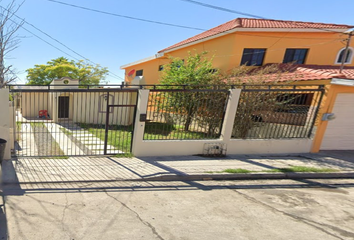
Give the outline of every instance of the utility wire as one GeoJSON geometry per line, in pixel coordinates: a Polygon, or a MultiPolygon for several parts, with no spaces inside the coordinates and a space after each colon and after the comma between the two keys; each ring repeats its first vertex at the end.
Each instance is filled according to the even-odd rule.
{"type": "MultiPolygon", "coordinates": [[[[21,26],[22,28],[34,36],[46,43],[54,48],[67,55],[68,56],[69,56],[78,61],[81,60],[72,55],[66,52],[59,48],[47,41],[35,34],[26,28],[22,26],[21,26]]],[[[16,23],[16,22],[10,19],[12,21],[15,23],[16,23]]],[[[119,78],[123,80],[120,76],[119,78]]],[[[111,77],[113,77],[112,74],[111,77]]]]}
{"type": "MultiPolygon", "coordinates": [[[[212,29],[207,29],[187,26],[168,23],[151,20],[122,15],[99,10],[85,7],[67,3],[55,0],[46,0],[48,1],[64,5],[81,9],[95,12],[108,15],[130,19],[146,22],[163,25],[182,28],[195,30],[202,31],[213,31],[212,29]]],[[[266,20],[275,20],[273,19],[267,19],[267,18],[255,15],[224,8],[208,4],[206,4],[192,0],[180,0],[183,1],[190,2],[196,4],[224,11],[235,13],[242,15],[255,17],[260,18],[266,20]]],[[[338,33],[340,32],[321,28],[311,28],[314,29],[332,32],[338,33]]],[[[228,31],[223,31],[226,33],[235,33],[230,30],[226,30],[228,31]]],[[[289,20],[290,24],[294,25],[299,24],[290,21],[289,20]]],[[[302,38],[305,39],[316,39],[314,38],[302,38]]],[[[216,33],[221,33],[218,31],[214,31],[216,33]]],[[[274,35],[274,38],[281,38],[279,37],[275,37],[274,35]]],[[[301,38],[296,38],[299,39],[303,39],[301,38]]]]}
{"type": "MultiPolygon", "coordinates": [[[[204,3],[193,0],[181,0],[179,1],[183,1],[198,5],[214,9],[226,12],[228,12],[251,17],[258,18],[266,20],[273,20],[275,19],[271,19],[260,16],[255,15],[243,12],[237,11],[230,9],[221,7],[214,5],[204,3]]],[[[325,31],[338,33],[338,31],[329,30],[329,29],[320,28],[310,27],[306,26],[308,28],[314,29],[321,30],[325,31]]],[[[289,21],[290,24],[300,26],[304,26],[301,22],[295,22],[289,21]]],[[[308,23],[303,23],[306,24],[308,23]]]]}
{"type": "MultiPolygon", "coordinates": [[[[60,4],[82,9],[95,12],[113,16],[136,20],[146,22],[163,25],[182,28],[195,30],[206,31],[214,31],[211,29],[207,29],[192,27],[181,25],[173,24],[162,22],[151,20],[122,15],[108,12],[90,8],[85,7],[67,3],[55,0],[48,0],[46,1],[54,2],[60,4]]],[[[275,19],[270,19],[260,16],[243,12],[237,11],[230,9],[221,7],[200,2],[193,0],[180,0],[187,2],[210,8],[216,9],[222,11],[233,13],[250,17],[263,19],[266,20],[273,20],[275,19]]],[[[311,27],[306,26],[306,28],[320,30],[329,32],[340,33],[340,32],[328,29],[311,27]]],[[[287,21],[290,24],[296,26],[303,26],[308,23],[306,23],[287,21]]],[[[275,36],[271,36],[272,37],[280,39],[275,42],[272,46],[279,41],[284,38],[291,38],[293,37],[285,37],[287,33],[283,36],[279,37],[275,36]]],[[[317,38],[292,38],[294,39],[315,39],[317,38]]],[[[230,33],[234,33],[233,31],[227,30],[225,33],[229,32],[230,33]]],[[[219,30],[214,32],[219,33],[219,30]]],[[[248,35],[244,34],[240,33],[242,35],[248,35]]],[[[333,40],[336,41],[337,39],[333,40]]]]}
{"type": "Polygon", "coordinates": [[[210,8],[216,9],[222,11],[233,13],[245,16],[256,18],[267,19],[264,17],[247,13],[233,10],[217,6],[204,3],[192,0],[180,0],[182,1],[189,2],[198,5],[210,8]]]}
{"type": "Polygon", "coordinates": [[[205,29],[193,27],[186,26],[182,25],[174,24],[163,22],[145,19],[133,17],[130,16],[117,14],[99,10],[85,7],[72,4],[66,3],[60,1],[52,0],[46,0],[48,1],[58,3],[60,4],[69,6],[86,10],[100,13],[113,16],[119,17],[136,20],[139,21],[147,22],[157,24],[169,26],[182,28],[196,30],[205,31],[205,29]]]}
{"type": "MultiPolygon", "coordinates": [[[[31,26],[40,32],[48,37],[66,48],[79,56],[95,65],[99,65],[98,64],[90,60],[77,52],[58,40],[46,33],[32,24],[28,22],[24,19],[20,17],[14,13],[9,11],[10,10],[3,8],[5,7],[0,6],[3,9],[10,12],[11,13],[16,17],[25,23],[31,26]]],[[[65,54],[75,59],[76,60],[78,61],[81,60],[67,53],[56,47],[42,38],[30,31],[21,25],[20,27],[21,27],[25,30],[41,40],[53,47],[65,54]]],[[[117,75],[109,71],[110,74],[109,75],[114,78],[124,80],[124,79],[117,75]]],[[[11,19],[10,19],[12,22],[18,25],[19,24],[11,19]]]]}
{"type": "MultiPolygon", "coordinates": [[[[20,27],[23,28],[23,29],[39,39],[56,49],[61,52],[77,60],[79,60],[79,59],[62,50],[55,46],[49,42],[45,40],[39,36],[29,30],[23,26],[20,27]]],[[[18,23],[11,19],[8,20],[10,20],[14,23],[17,24],[18,24],[18,23]]]]}

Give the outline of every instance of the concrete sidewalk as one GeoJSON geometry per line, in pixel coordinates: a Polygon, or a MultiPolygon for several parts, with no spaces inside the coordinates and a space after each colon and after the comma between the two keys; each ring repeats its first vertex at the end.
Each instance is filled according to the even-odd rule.
{"type": "Polygon", "coordinates": [[[354,151],[330,151],[317,154],[311,154],[280,156],[240,155],[230,155],[224,158],[209,158],[197,156],[154,157],[128,158],[121,158],[109,156],[99,157],[71,157],[67,159],[45,158],[23,158],[4,161],[3,166],[3,182],[6,184],[21,183],[19,184],[42,183],[96,182],[156,180],[209,180],[213,179],[217,180],[226,179],[284,179],[289,178],[293,179],[310,178],[354,178],[354,151]],[[270,170],[278,168],[287,168],[296,166],[333,169],[333,172],[317,173],[278,173],[270,172],[270,170]],[[222,172],[227,169],[240,169],[252,171],[251,173],[228,173],[222,172]]]}

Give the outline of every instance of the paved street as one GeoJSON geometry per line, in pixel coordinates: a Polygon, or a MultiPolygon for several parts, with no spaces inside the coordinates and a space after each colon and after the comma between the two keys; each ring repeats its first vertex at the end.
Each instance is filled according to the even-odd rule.
{"type": "Polygon", "coordinates": [[[6,201],[6,219],[0,217],[0,236],[9,235],[9,239],[167,239],[332,239],[354,239],[354,180],[293,181],[289,180],[274,181],[264,180],[262,181],[213,181],[191,182],[132,182],[64,184],[31,184],[19,186],[9,186],[5,187],[6,201]]]}
{"type": "Polygon", "coordinates": [[[177,239],[304,239],[354,239],[354,179],[333,179],[271,180],[197,181],[192,178],[201,174],[203,179],[209,179],[216,174],[208,172],[221,171],[227,168],[240,168],[256,171],[261,171],[292,166],[321,167],[334,169],[339,172],[323,174],[354,173],[353,151],[334,152],[290,156],[230,156],[220,159],[205,158],[198,156],[145,158],[87,157],[63,159],[23,158],[3,162],[3,197],[0,201],[0,239],[26,239],[30,240],[51,239],[177,239]],[[149,181],[156,177],[175,176],[186,181],[149,181]]]}

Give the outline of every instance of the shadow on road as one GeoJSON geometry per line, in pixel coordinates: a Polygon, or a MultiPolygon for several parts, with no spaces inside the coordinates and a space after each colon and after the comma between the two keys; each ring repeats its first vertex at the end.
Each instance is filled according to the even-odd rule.
{"type": "Polygon", "coordinates": [[[0,162],[0,239],[7,239],[8,234],[7,229],[7,220],[5,210],[5,199],[3,190],[2,177],[2,169],[1,165],[2,165],[0,162]]]}
{"type": "Polygon", "coordinates": [[[8,236],[7,229],[7,222],[6,215],[4,211],[4,206],[0,206],[0,239],[7,239],[7,234],[8,236]]]}
{"type": "Polygon", "coordinates": [[[320,180],[263,180],[260,185],[259,181],[177,181],[173,182],[169,181],[120,181],[76,183],[72,182],[71,183],[53,184],[49,183],[29,184],[23,184],[19,185],[9,184],[4,185],[4,196],[29,194],[34,193],[60,193],[97,192],[104,191],[108,192],[153,191],[209,191],[223,189],[268,189],[275,189],[322,188],[334,190],[337,188],[354,188],[354,183],[343,180],[336,179],[331,182],[325,183],[320,180]]]}

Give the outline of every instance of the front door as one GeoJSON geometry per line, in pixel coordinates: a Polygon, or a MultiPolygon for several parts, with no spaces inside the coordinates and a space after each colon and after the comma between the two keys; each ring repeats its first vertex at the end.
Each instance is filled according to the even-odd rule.
{"type": "Polygon", "coordinates": [[[59,97],[58,106],[58,118],[68,118],[69,116],[69,96],[61,96],[59,97]]]}

